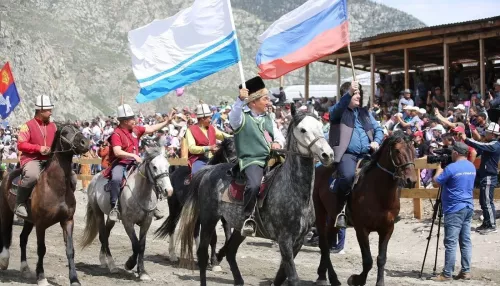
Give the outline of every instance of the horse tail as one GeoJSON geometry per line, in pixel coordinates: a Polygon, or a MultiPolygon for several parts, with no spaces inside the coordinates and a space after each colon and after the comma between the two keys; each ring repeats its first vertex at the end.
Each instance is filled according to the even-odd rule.
{"type": "Polygon", "coordinates": [[[96,216],[94,209],[93,209],[91,201],[89,200],[87,204],[86,216],[85,217],[86,222],[85,223],[85,227],[80,245],[82,249],[86,248],[88,246],[93,242],[96,237],[98,233],[99,228],[98,227],[96,216]]]}
{"type": "Polygon", "coordinates": [[[180,255],[181,267],[189,267],[190,269],[194,269],[193,244],[193,234],[198,223],[199,213],[198,187],[206,172],[206,170],[202,169],[193,177],[188,189],[187,199],[180,215],[180,224],[179,228],[178,241],[181,241],[181,248],[180,255]]]}
{"type": "Polygon", "coordinates": [[[157,238],[164,238],[168,236],[169,235],[173,235],[179,219],[179,216],[181,212],[177,206],[174,211],[171,207],[169,207],[169,211],[171,212],[167,218],[163,223],[154,233],[155,234],[157,238]]]}

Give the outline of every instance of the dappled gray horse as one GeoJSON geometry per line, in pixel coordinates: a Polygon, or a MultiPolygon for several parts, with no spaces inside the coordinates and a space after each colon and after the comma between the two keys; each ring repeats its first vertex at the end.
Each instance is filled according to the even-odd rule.
{"type": "MultiPolygon", "coordinates": [[[[144,162],[139,165],[128,177],[119,198],[121,219],[125,229],[132,243],[133,253],[126,262],[125,269],[130,271],[138,264],[137,271],[141,280],[151,280],[144,268],[144,255],[146,240],[146,236],[152,221],[153,214],[158,202],[157,196],[164,195],[170,196],[173,192],[169,176],[169,163],[165,156],[165,151],[163,147],[147,147],[144,162]],[[137,237],[133,225],[140,225],[139,240],[137,237]]],[[[88,199],[85,228],[81,244],[83,248],[91,244],[98,232],[101,245],[99,258],[102,267],[108,267],[112,273],[117,271],[116,267],[109,248],[108,237],[115,223],[109,220],[104,221],[104,214],[108,215],[111,210],[109,192],[103,190],[109,179],[103,177],[101,173],[94,176],[88,188],[88,199]]]]}
{"type": "MultiPolygon", "coordinates": [[[[318,158],[323,164],[328,165],[333,162],[333,151],[324,138],[321,125],[316,116],[308,113],[295,114],[294,108],[292,111],[293,119],[289,127],[287,135],[287,146],[285,162],[275,173],[267,185],[265,198],[257,212],[257,229],[264,233],[263,237],[276,241],[279,245],[282,258],[281,265],[274,281],[275,285],[281,285],[288,277],[289,285],[298,285],[299,281],[295,267],[294,258],[302,247],[304,238],[310,228],[314,223],[314,215],[311,194],[314,178],[314,157],[318,158]]],[[[231,183],[232,177],[226,174],[235,164],[220,164],[216,166],[207,166],[194,176],[191,182],[190,189],[191,194],[182,211],[180,224],[181,256],[181,261],[193,261],[192,233],[198,219],[201,223],[200,242],[197,253],[200,270],[200,285],[206,285],[206,272],[208,261],[208,247],[217,223],[223,217],[231,227],[237,230],[241,229],[245,218],[242,205],[222,201],[222,197],[231,183]]],[[[241,235],[240,231],[234,231],[219,253],[225,252],[234,278],[234,285],[243,285],[244,282],[236,262],[236,251],[245,238],[241,235]]]]}

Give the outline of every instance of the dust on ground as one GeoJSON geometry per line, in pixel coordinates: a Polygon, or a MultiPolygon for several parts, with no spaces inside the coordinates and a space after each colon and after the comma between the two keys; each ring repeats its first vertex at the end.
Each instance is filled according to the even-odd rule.
{"type": "MultiPolygon", "coordinates": [[[[411,200],[401,199],[401,221],[397,223],[389,247],[386,268],[386,285],[500,285],[500,272],[496,264],[500,259],[500,232],[484,236],[476,233],[472,233],[473,248],[472,267],[473,280],[466,282],[451,282],[439,283],[428,280],[432,275],[436,241],[437,227],[434,228],[423,279],[418,278],[431,224],[432,207],[429,201],[424,202],[425,220],[421,221],[413,219],[413,206],[411,200]]],[[[108,269],[100,268],[98,256],[100,247],[98,239],[84,251],[77,247],[75,257],[77,273],[82,285],[95,285],[102,286],[123,284],[136,285],[199,285],[197,271],[179,268],[177,263],[171,263],[168,259],[168,240],[154,239],[153,232],[161,225],[162,221],[154,221],[147,241],[145,257],[145,267],[153,281],[141,282],[134,273],[123,270],[124,263],[132,253],[130,242],[121,224],[116,224],[110,236],[110,248],[117,265],[121,270],[115,274],[111,274],[108,269]]],[[[278,269],[280,261],[279,248],[267,239],[249,238],[243,242],[237,255],[237,260],[246,285],[269,285],[278,269]]],[[[47,250],[44,261],[45,274],[52,285],[69,285],[67,262],[61,228],[56,224],[48,230],[46,238],[47,250]]],[[[330,254],[341,283],[346,286],[349,275],[361,272],[362,267],[360,252],[353,229],[347,229],[345,254],[330,254]]],[[[15,225],[9,270],[0,271],[0,285],[19,285],[36,284],[36,279],[23,279],[19,273],[20,263],[19,236],[22,227],[15,225]]],[[[320,257],[319,248],[304,246],[295,260],[296,266],[302,285],[313,285],[317,277],[316,273],[320,257]]],[[[75,246],[79,244],[84,225],[85,207],[87,200],[85,193],[78,191],[76,195],[78,203],[75,219],[75,246]]],[[[233,279],[226,260],[221,263],[223,271],[215,273],[208,271],[208,285],[233,285],[233,279]]],[[[374,267],[368,277],[367,285],[374,285],[376,281],[376,262],[378,235],[372,234],[370,238],[374,267]]],[[[33,230],[28,245],[28,263],[33,271],[36,265],[36,236],[33,230]]],[[[442,241],[445,232],[442,228],[439,249],[437,271],[441,271],[444,261],[444,249],[442,241]]],[[[477,226],[480,209],[476,200],[476,213],[473,227],[477,226]]],[[[222,246],[223,232],[219,225],[217,232],[219,233],[218,248],[222,246]]],[[[455,271],[460,271],[460,256],[458,252],[455,271]]],[[[166,201],[162,201],[159,207],[168,212],[166,201]]]]}

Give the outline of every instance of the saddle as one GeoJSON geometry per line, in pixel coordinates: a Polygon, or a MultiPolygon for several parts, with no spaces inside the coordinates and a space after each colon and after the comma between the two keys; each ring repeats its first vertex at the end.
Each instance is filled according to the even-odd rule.
{"type": "MultiPolygon", "coordinates": [[[[244,191],[246,183],[246,179],[243,172],[240,169],[239,164],[237,164],[229,170],[227,175],[232,177],[231,183],[228,189],[225,190],[222,196],[222,201],[235,204],[242,205],[244,204],[244,191]]],[[[267,194],[267,186],[271,184],[275,174],[280,169],[282,165],[280,162],[271,166],[268,164],[264,171],[264,175],[262,181],[258,195],[258,208],[262,207],[265,198],[267,194]]]]}
{"type": "MultiPolygon", "coordinates": [[[[120,185],[120,192],[122,191],[126,184],[127,180],[132,173],[136,170],[137,166],[138,165],[133,164],[131,165],[127,165],[123,176],[120,185]]],[[[102,172],[103,177],[108,179],[108,183],[104,186],[104,191],[109,193],[110,189],[111,185],[110,185],[112,169],[115,165],[110,165],[112,166],[109,166],[104,170],[102,172]]]]}

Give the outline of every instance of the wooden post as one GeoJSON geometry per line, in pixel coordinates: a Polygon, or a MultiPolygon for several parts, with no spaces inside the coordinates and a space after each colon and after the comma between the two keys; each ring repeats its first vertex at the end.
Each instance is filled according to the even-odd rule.
{"type": "MultiPolygon", "coordinates": [[[[422,199],[420,198],[414,198],[413,200],[414,214],[414,218],[418,219],[422,219],[423,209],[422,199]]],[[[416,169],[416,178],[417,176],[416,188],[419,189],[421,188],[420,179],[420,169],[416,169]]]]}
{"type": "Polygon", "coordinates": [[[342,95],[340,94],[341,80],[341,74],[340,63],[340,59],[337,58],[336,60],[337,76],[337,102],[339,102],[342,95]]]}
{"type": "MultiPolygon", "coordinates": [[[[84,179],[82,179],[82,189],[85,190],[86,190],[90,182],[91,181],[85,178],[91,176],[91,165],[89,164],[81,164],[80,173],[82,175],[87,175],[89,176],[84,176],[84,179]]],[[[82,158],[85,159],[89,159],[91,158],[90,153],[90,151],[82,155],[82,158]]]]}
{"type": "Polygon", "coordinates": [[[484,43],[484,39],[479,39],[480,59],[479,63],[480,71],[480,89],[477,93],[484,94],[485,90],[485,66],[484,43]]]}
{"type": "Polygon", "coordinates": [[[280,87],[284,87],[284,76],[281,76],[280,79],[280,87]]]}
{"type": "Polygon", "coordinates": [[[376,88],[375,83],[375,56],[372,52],[372,54],[370,54],[370,65],[371,83],[371,94],[369,102],[371,108],[373,108],[373,104],[375,95],[376,88]]]}
{"type": "Polygon", "coordinates": [[[448,99],[450,95],[449,74],[449,47],[447,43],[443,43],[443,51],[444,57],[443,55],[444,61],[444,85],[443,83],[445,102],[445,111],[448,107],[448,99]]]}
{"type": "Polygon", "coordinates": [[[409,61],[408,50],[406,47],[404,50],[404,83],[405,89],[409,89],[409,61]]]}
{"type": "Polygon", "coordinates": [[[303,103],[306,103],[309,99],[309,80],[310,66],[308,63],[305,68],[305,102],[303,103]]]}

